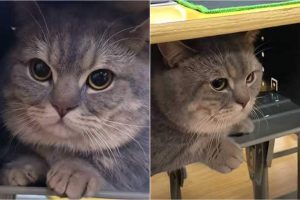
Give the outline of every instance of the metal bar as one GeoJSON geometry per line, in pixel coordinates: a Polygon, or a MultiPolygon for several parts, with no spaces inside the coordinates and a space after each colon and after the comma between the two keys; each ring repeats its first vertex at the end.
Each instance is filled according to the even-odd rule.
{"type": "Polygon", "coordinates": [[[271,140],[270,139],[268,147],[266,160],[268,168],[269,167],[271,167],[273,156],[274,158],[274,149],[275,139],[271,140]]]}
{"type": "MultiPolygon", "coordinates": [[[[26,195],[41,195],[52,196],[56,196],[56,194],[52,191],[46,188],[42,187],[22,187],[4,186],[0,186],[0,194],[11,195],[21,194],[26,195]]],[[[98,193],[93,197],[99,198],[124,199],[147,199],[149,198],[149,194],[145,193],[133,192],[121,192],[115,191],[117,192],[107,191],[102,191],[98,193]]]]}
{"type": "Polygon", "coordinates": [[[255,181],[254,188],[254,193],[255,199],[268,199],[269,197],[268,178],[268,169],[266,159],[267,153],[267,149],[269,145],[269,142],[266,142],[261,144],[255,145],[257,146],[256,155],[256,165],[258,170],[256,170],[255,177],[260,179],[260,182],[255,181]]]}
{"type": "Polygon", "coordinates": [[[181,177],[180,170],[182,169],[177,169],[179,170],[176,170],[169,172],[170,187],[170,191],[171,199],[181,199],[181,179],[180,175],[181,177]]]}
{"type": "Polygon", "coordinates": [[[298,147],[294,147],[294,148],[289,149],[274,153],[273,156],[273,158],[276,158],[288,155],[295,153],[299,152],[298,151],[298,147]]]}
{"type": "Polygon", "coordinates": [[[171,199],[181,199],[181,187],[183,187],[184,181],[187,176],[186,168],[185,167],[169,172],[170,188],[171,199]]]}
{"type": "Polygon", "coordinates": [[[246,150],[247,161],[250,178],[251,178],[253,186],[254,198],[257,199],[268,199],[269,195],[268,180],[268,170],[266,158],[267,156],[267,151],[269,146],[269,142],[265,142],[253,146],[247,147],[246,150]]]}

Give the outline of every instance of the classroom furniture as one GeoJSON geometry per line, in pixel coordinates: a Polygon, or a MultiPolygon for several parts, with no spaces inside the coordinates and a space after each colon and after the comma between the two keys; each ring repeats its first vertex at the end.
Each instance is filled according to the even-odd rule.
{"type": "MultiPolygon", "coordinates": [[[[278,31],[285,34],[281,35],[276,31],[276,37],[272,36],[273,27],[300,23],[300,3],[270,8],[263,8],[246,11],[232,12],[217,14],[204,14],[194,10],[182,6],[171,0],[168,0],[161,3],[156,2],[150,6],[150,40],[152,44],[181,40],[197,38],[246,31],[269,28],[266,32],[267,37],[271,36],[270,38],[277,49],[282,47],[281,40],[286,40],[288,44],[297,44],[298,39],[293,36],[299,35],[296,26],[291,27],[292,36],[285,29],[278,31]]],[[[272,159],[292,153],[299,152],[299,138],[298,141],[298,147],[281,152],[273,153],[274,143],[275,139],[289,134],[296,134],[300,133],[300,111],[298,106],[289,99],[277,93],[271,93],[266,95],[264,101],[261,105],[261,114],[259,114],[259,119],[254,119],[256,126],[254,133],[234,138],[242,147],[246,148],[247,163],[250,177],[253,183],[254,198],[268,198],[268,167],[270,167],[272,159]]],[[[268,78],[275,75],[289,85],[289,80],[284,79],[283,76],[292,75],[293,66],[286,65],[284,69],[292,72],[283,74],[279,67],[282,67],[282,61],[277,57],[283,53],[275,50],[274,53],[275,59],[270,55],[265,59],[264,51],[261,51],[262,56],[258,55],[264,66],[269,68],[266,73],[268,78]]],[[[172,199],[181,197],[180,188],[182,186],[187,175],[185,168],[169,172],[171,195],[172,199]]],[[[289,90],[287,85],[283,94],[287,94],[297,100],[298,105],[300,101],[300,98],[294,94],[293,90],[289,90]]],[[[295,64],[291,56],[298,57],[290,54],[285,56],[282,60],[289,59],[289,63],[295,64]]],[[[263,34],[260,43],[267,43],[263,34]]],[[[300,157],[298,153],[298,174],[299,174],[300,157]]],[[[298,191],[299,190],[300,179],[298,175],[298,191]]],[[[293,45],[288,46],[295,50],[293,45]]]]}
{"type": "MultiPolygon", "coordinates": [[[[253,121],[255,125],[254,133],[239,135],[232,137],[239,145],[241,147],[246,149],[246,155],[249,174],[253,185],[254,199],[269,199],[268,171],[268,167],[271,167],[272,159],[294,153],[299,152],[300,144],[299,146],[300,140],[298,136],[298,144],[296,148],[289,149],[281,152],[273,153],[275,139],[284,136],[291,134],[296,134],[300,133],[300,107],[287,98],[275,92],[269,92],[258,97],[257,108],[258,112],[254,117],[253,121]]],[[[181,194],[180,189],[183,185],[184,179],[186,176],[186,172],[183,168],[169,173],[170,175],[170,180],[171,198],[176,199],[181,198],[181,194]]],[[[299,153],[298,155],[298,186],[297,199],[300,199],[299,189],[300,185],[300,164],[299,153]]]]}

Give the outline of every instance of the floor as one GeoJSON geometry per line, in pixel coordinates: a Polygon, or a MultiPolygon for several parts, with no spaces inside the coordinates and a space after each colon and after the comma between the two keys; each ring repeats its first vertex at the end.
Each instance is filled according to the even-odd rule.
{"type": "MultiPolygon", "coordinates": [[[[253,198],[252,191],[252,186],[247,169],[245,161],[239,168],[228,174],[221,174],[210,169],[204,165],[198,163],[187,166],[187,172],[188,176],[182,189],[182,197],[188,199],[188,198],[195,199],[224,199],[222,198],[231,199],[249,199],[253,198]]],[[[271,167],[269,170],[270,197],[275,198],[286,194],[295,191],[297,186],[297,154],[292,154],[287,156],[274,159],[271,167]]],[[[151,189],[152,199],[166,199],[170,198],[169,191],[169,181],[166,173],[161,173],[151,177],[151,189]]],[[[275,152],[296,146],[297,142],[297,137],[294,135],[278,138],[275,142],[275,152]]]]}

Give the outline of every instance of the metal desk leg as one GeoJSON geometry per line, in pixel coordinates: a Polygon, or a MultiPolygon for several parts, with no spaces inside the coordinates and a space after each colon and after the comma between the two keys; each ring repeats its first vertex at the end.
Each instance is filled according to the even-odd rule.
{"type": "Polygon", "coordinates": [[[269,166],[270,168],[272,163],[274,151],[275,139],[273,139],[269,141],[269,143],[268,147],[266,160],[268,168],[269,166]]]}
{"type": "Polygon", "coordinates": [[[177,170],[169,172],[170,185],[171,199],[181,199],[181,187],[183,186],[184,180],[186,177],[186,168],[182,168],[177,170]]]}
{"type": "Polygon", "coordinates": [[[246,152],[248,168],[250,177],[252,181],[254,194],[254,198],[257,199],[268,199],[269,195],[268,180],[268,170],[267,161],[268,149],[273,150],[273,149],[269,147],[270,142],[266,142],[252,146],[246,148],[246,152]]]}

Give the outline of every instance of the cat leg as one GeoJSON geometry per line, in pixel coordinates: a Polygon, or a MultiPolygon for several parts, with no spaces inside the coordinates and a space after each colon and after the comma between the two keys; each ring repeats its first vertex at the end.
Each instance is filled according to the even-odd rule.
{"type": "Polygon", "coordinates": [[[239,146],[228,138],[224,137],[225,138],[220,138],[220,140],[213,140],[210,146],[210,148],[205,150],[206,154],[206,164],[211,168],[222,173],[226,173],[230,172],[234,169],[238,168],[243,161],[243,157],[242,150],[239,146]]]}
{"type": "Polygon", "coordinates": [[[46,174],[48,170],[48,166],[46,162],[40,158],[36,156],[26,155],[27,156],[22,156],[4,165],[0,172],[0,182],[2,185],[23,186],[27,186],[46,179],[46,174]]]}
{"type": "Polygon", "coordinates": [[[47,183],[50,188],[54,190],[57,194],[62,195],[66,195],[70,198],[75,199],[79,198],[83,196],[87,196],[87,197],[95,195],[99,190],[106,182],[99,173],[97,169],[93,165],[86,161],[82,159],[76,158],[68,158],[63,160],[56,162],[51,168],[47,175],[47,183]]]}
{"type": "Polygon", "coordinates": [[[242,121],[238,124],[234,126],[232,131],[230,132],[235,133],[251,133],[253,132],[255,127],[254,124],[251,119],[247,118],[246,119],[242,121]]]}

